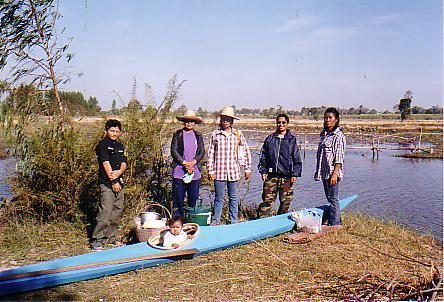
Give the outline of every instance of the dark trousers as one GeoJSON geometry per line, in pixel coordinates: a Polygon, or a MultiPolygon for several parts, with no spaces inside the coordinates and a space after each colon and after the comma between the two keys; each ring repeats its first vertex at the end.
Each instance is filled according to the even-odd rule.
{"type": "Polygon", "coordinates": [[[123,210],[124,204],[124,192],[123,190],[117,193],[114,192],[109,188],[102,184],[100,184],[100,188],[101,192],[100,199],[99,212],[97,216],[97,223],[93,232],[92,237],[93,241],[97,241],[103,244],[108,243],[114,243],[116,240],[116,236],[117,230],[123,210]]]}
{"type": "Polygon", "coordinates": [[[199,191],[201,180],[194,180],[187,184],[184,183],[182,179],[173,178],[173,182],[172,186],[173,192],[173,216],[184,216],[184,209],[183,211],[184,204],[185,194],[187,194],[188,207],[195,207],[197,200],[199,196],[199,191]]]}
{"type": "Polygon", "coordinates": [[[328,179],[324,179],[323,181],[324,191],[328,201],[330,204],[330,208],[328,221],[328,225],[341,225],[342,223],[341,218],[341,214],[338,194],[339,196],[339,185],[340,181],[338,181],[335,185],[331,186],[328,179]]]}

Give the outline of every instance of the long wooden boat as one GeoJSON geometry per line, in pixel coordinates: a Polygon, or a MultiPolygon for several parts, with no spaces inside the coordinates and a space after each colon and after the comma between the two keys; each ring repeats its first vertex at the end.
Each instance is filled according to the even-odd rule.
{"type": "MultiPolygon", "coordinates": [[[[92,253],[29,265],[14,269],[0,272],[0,296],[8,295],[21,292],[106,276],[154,266],[169,263],[187,256],[196,256],[210,252],[244,244],[293,230],[294,224],[288,213],[276,216],[229,225],[201,227],[199,234],[190,244],[174,251],[158,249],[151,247],[146,243],[140,243],[92,253]]],[[[347,206],[358,196],[354,195],[340,201],[341,209],[347,206]]],[[[322,214],[329,206],[325,205],[313,209],[322,214]]]]}

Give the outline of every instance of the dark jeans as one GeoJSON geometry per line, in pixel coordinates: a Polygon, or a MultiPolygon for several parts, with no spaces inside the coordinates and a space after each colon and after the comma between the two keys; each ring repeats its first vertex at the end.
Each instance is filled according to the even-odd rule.
{"type": "Polygon", "coordinates": [[[187,193],[188,207],[195,207],[197,200],[199,196],[199,191],[201,180],[194,180],[187,184],[184,183],[182,179],[173,178],[173,186],[172,184],[173,192],[173,216],[184,216],[184,211],[183,209],[184,205],[185,193],[187,193]]]}
{"type": "Polygon", "coordinates": [[[323,180],[324,191],[328,201],[330,204],[330,208],[328,221],[328,225],[341,225],[342,223],[341,218],[341,214],[338,195],[339,193],[339,185],[340,181],[338,181],[335,185],[331,186],[330,186],[328,178],[323,180]]]}

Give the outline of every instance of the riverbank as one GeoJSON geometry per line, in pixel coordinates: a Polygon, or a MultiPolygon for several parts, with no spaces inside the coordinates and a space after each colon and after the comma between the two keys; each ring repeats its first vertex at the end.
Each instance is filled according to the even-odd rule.
{"type": "MultiPolygon", "coordinates": [[[[223,251],[211,253],[194,259],[118,275],[7,297],[8,300],[73,300],[86,301],[109,300],[129,301],[140,300],[259,300],[332,299],[401,300],[431,297],[440,271],[442,275],[442,244],[432,237],[420,235],[391,221],[384,221],[355,214],[344,215],[345,228],[335,233],[329,234],[311,243],[303,245],[289,245],[282,241],[283,235],[223,251]]],[[[28,225],[26,230],[17,225],[3,230],[0,245],[0,253],[4,262],[21,265],[89,252],[85,232],[80,225],[55,223],[51,224],[28,225]]],[[[436,296],[437,301],[442,299],[442,288],[440,296],[436,296]]]]}
{"type": "Polygon", "coordinates": [[[406,153],[394,155],[397,157],[411,158],[424,159],[443,159],[443,153],[442,151],[432,152],[428,151],[430,152],[420,152],[406,153]]]}

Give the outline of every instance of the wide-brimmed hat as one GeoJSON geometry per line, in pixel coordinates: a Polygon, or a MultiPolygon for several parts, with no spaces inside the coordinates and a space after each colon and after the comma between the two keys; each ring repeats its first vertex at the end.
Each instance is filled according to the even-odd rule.
{"type": "Polygon", "coordinates": [[[186,110],[183,116],[178,116],[176,117],[178,120],[183,122],[184,121],[188,120],[195,121],[196,124],[199,124],[203,122],[203,119],[195,115],[197,114],[192,110],[186,110]]]}
{"type": "Polygon", "coordinates": [[[235,116],[235,112],[234,108],[230,106],[227,106],[222,109],[222,111],[217,115],[222,116],[227,116],[232,118],[235,119],[239,120],[239,118],[235,116]]]}

